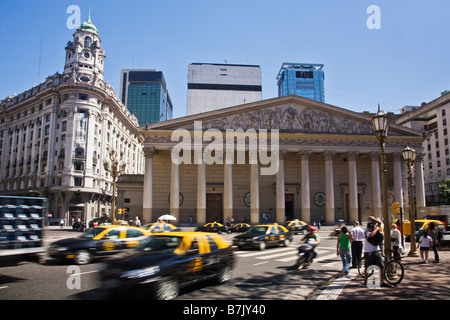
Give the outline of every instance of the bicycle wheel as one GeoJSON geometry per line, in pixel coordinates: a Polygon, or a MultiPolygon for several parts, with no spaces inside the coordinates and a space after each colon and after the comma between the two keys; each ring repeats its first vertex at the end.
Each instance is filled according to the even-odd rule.
{"type": "Polygon", "coordinates": [[[365,265],[364,258],[362,258],[358,261],[356,262],[358,263],[357,267],[359,275],[364,278],[365,276],[364,272],[365,268],[365,265]]]}
{"type": "Polygon", "coordinates": [[[395,285],[401,282],[404,276],[404,268],[402,264],[398,261],[394,260],[390,260],[386,265],[384,271],[385,278],[388,283],[392,285],[395,285]]]}

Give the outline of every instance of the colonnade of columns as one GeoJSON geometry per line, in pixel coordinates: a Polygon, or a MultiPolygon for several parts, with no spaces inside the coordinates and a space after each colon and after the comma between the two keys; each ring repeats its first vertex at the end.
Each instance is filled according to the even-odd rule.
{"type": "MultiPolygon", "coordinates": [[[[325,223],[330,224],[335,224],[335,194],[333,161],[335,156],[335,152],[327,151],[323,153],[325,159],[324,164],[325,181],[324,182],[326,198],[325,209],[325,223]]],[[[309,159],[311,155],[310,151],[296,151],[301,167],[301,220],[309,222],[311,217],[309,159]]],[[[143,206],[143,217],[145,221],[151,221],[156,217],[152,217],[153,200],[153,160],[157,150],[153,148],[145,148],[145,168],[143,206]]],[[[349,221],[358,220],[358,188],[357,165],[358,152],[347,152],[348,167],[349,221]]],[[[284,223],[285,217],[285,181],[284,162],[286,151],[279,150],[279,169],[276,175],[276,223],[284,223]]],[[[371,167],[372,215],[381,216],[382,207],[381,194],[379,160],[379,152],[371,152],[371,167]]],[[[259,164],[250,164],[250,224],[256,224],[260,222],[259,176],[259,164]]],[[[197,165],[197,224],[202,225],[206,223],[206,195],[206,165],[204,161],[197,165]]],[[[233,166],[230,161],[225,161],[224,166],[223,211],[224,217],[233,217],[233,180],[232,176],[233,166]]],[[[179,165],[171,162],[170,189],[170,214],[174,216],[179,220],[179,190],[180,186],[179,165]]],[[[403,207],[403,193],[408,190],[407,186],[403,187],[401,153],[393,154],[394,201],[398,201],[403,207]]],[[[425,196],[422,160],[419,156],[415,166],[416,192],[416,202],[418,207],[425,207],[425,196]]]]}

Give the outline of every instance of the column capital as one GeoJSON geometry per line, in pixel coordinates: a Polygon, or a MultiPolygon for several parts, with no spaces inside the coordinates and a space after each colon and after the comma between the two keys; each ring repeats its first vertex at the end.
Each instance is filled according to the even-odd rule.
{"type": "Polygon", "coordinates": [[[325,151],[324,154],[325,160],[333,160],[335,153],[334,151],[325,151]]]}
{"type": "Polygon", "coordinates": [[[357,157],[359,153],[354,151],[350,151],[352,152],[348,152],[349,160],[352,161],[356,161],[357,157]]]}
{"type": "Polygon", "coordinates": [[[155,148],[156,147],[150,147],[148,148],[144,148],[144,154],[145,158],[153,158],[153,157],[157,152],[155,148]]]}
{"type": "Polygon", "coordinates": [[[380,152],[372,152],[371,155],[371,160],[374,161],[379,161],[380,157],[380,152]]]}
{"type": "Polygon", "coordinates": [[[310,154],[311,156],[311,151],[307,150],[301,150],[297,153],[297,157],[301,160],[309,160],[310,154]]]}

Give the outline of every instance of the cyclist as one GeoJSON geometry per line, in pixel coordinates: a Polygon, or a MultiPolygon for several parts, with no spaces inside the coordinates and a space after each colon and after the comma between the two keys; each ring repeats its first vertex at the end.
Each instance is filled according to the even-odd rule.
{"type": "Polygon", "coordinates": [[[381,222],[377,221],[376,227],[374,222],[369,222],[367,225],[367,229],[365,232],[364,258],[365,260],[365,279],[364,284],[366,284],[368,276],[367,269],[369,266],[374,265],[378,266],[380,269],[380,283],[382,287],[390,287],[390,285],[384,283],[384,266],[380,247],[379,245],[375,246],[370,243],[368,239],[374,236],[380,229],[380,223],[381,222]]]}

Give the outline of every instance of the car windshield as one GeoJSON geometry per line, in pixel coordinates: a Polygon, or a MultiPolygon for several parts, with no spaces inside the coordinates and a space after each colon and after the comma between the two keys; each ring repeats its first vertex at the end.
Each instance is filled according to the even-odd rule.
{"type": "Polygon", "coordinates": [[[160,253],[171,253],[177,248],[181,241],[183,237],[173,236],[154,235],[149,237],[145,239],[139,248],[139,250],[146,251],[154,251],[160,253]]]}
{"type": "Polygon", "coordinates": [[[267,232],[268,227],[266,226],[256,226],[251,228],[246,232],[251,233],[260,233],[262,234],[267,232]]]}
{"type": "Polygon", "coordinates": [[[83,238],[88,238],[90,239],[95,237],[106,229],[103,228],[94,228],[87,231],[87,232],[80,236],[83,238]]]}

